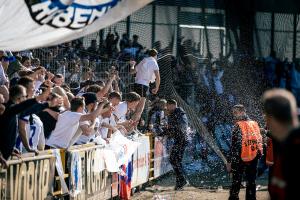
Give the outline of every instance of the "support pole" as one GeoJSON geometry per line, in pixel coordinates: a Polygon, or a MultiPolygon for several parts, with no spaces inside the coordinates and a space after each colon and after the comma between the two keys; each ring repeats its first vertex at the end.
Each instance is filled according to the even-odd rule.
{"type": "Polygon", "coordinates": [[[270,50],[273,51],[274,49],[274,36],[275,22],[275,16],[274,12],[272,12],[271,19],[271,39],[270,50]]]}
{"type": "Polygon", "coordinates": [[[152,40],[151,43],[153,48],[155,42],[156,36],[155,32],[156,28],[155,30],[156,18],[156,6],[153,2],[152,7],[152,33],[151,38],[152,36],[152,40]]]}
{"type": "Polygon", "coordinates": [[[298,24],[297,18],[297,14],[292,15],[294,16],[293,23],[293,61],[294,61],[296,57],[297,41],[297,22],[298,24]]]}
{"type": "Polygon", "coordinates": [[[126,22],[126,32],[128,36],[129,38],[130,36],[130,29],[131,27],[130,16],[128,16],[126,22]]]}

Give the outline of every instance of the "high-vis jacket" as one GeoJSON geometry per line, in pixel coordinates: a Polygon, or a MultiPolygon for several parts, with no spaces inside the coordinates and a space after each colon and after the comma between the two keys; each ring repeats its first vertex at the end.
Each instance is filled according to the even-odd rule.
{"type": "Polygon", "coordinates": [[[241,158],[244,162],[248,162],[254,160],[258,154],[259,153],[263,154],[262,153],[262,137],[260,133],[260,129],[257,123],[257,122],[250,120],[245,120],[241,121],[238,121],[237,123],[241,131],[242,136],[241,151],[241,158]]]}

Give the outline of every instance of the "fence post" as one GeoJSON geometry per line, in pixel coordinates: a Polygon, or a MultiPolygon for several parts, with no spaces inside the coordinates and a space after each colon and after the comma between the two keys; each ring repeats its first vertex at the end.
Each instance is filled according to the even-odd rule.
{"type": "Polygon", "coordinates": [[[129,38],[130,36],[131,21],[130,16],[128,16],[126,22],[126,32],[128,36],[129,38]]]}
{"type": "Polygon", "coordinates": [[[275,22],[275,16],[274,12],[272,12],[271,19],[271,45],[270,43],[271,46],[270,47],[272,52],[274,49],[274,36],[275,22]]]}
{"type": "Polygon", "coordinates": [[[180,10],[181,10],[180,6],[177,6],[177,31],[176,46],[176,56],[179,57],[179,53],[178,49],[181,44],[180,38],[181,36],[180,21],[180,10]]]}
{"type": "Polygon", "coordinates": [[[297,15],[295,12],[293,15],[294,19],[293,17],[293,58],[292,56],[293,60],[294,61],[296,57],[297,41],[297,23],[298,25],[297,15]]]}
{"type": "Polygon", "coordinates": [[[156,36],[155,32],[156,28],[155,30],[156,20],[156,6],[154,2],[152,5],[152,36],[151,34],[152,40],[152,47],[154,47],[155,40],[155,36],[156,36]]]}

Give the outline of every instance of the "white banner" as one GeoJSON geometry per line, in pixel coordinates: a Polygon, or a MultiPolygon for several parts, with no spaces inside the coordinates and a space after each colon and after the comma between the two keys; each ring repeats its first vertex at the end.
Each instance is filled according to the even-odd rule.
{"type": "Polygon", "coordinates": [[[0,9],[0,22],[1,26],[0,33],[0,49],[4,50],[19,51],[34,48],[54,45],[73,40],[92,33],[115,23],[123,19],[137,10],[143,7],[153,0],[1,0],[0,9]]]}
{"type": "Polygon", "coordinates": [[[140,143],[132,141],[123,136],[121,132],[119,131],[118,131],[113,134],[109,144],[103,149],[103,156],[105,161],[106,167],[106,169],[110,172],[117,172],[119,171],[119,167],[124,164],[127,164],[132,155],[137,149],[140,144],[140,143]]]}

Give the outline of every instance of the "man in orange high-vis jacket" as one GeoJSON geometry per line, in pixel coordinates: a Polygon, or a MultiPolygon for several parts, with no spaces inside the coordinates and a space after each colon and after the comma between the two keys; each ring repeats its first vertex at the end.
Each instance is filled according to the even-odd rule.
{"type": "Polygon", "coordinates": [[[235,105],[233,108],[233,114],[235,121],[235,125],[233,129],[232,136],[232,141],[230,154],[228,159],[227,168],[228,172],[232,172],[232,187],[231,185],[229,200],[238,200],[241,183],[244,172],[245,172],[247,184],[246,189],[246,200],[256,200],[256,178],[258,158],[262,155],[262,137],[260,133],[260,129],[258,123],[252,120],[250,120],[246,113],[245,107],[242,105],[235,105]]]}

